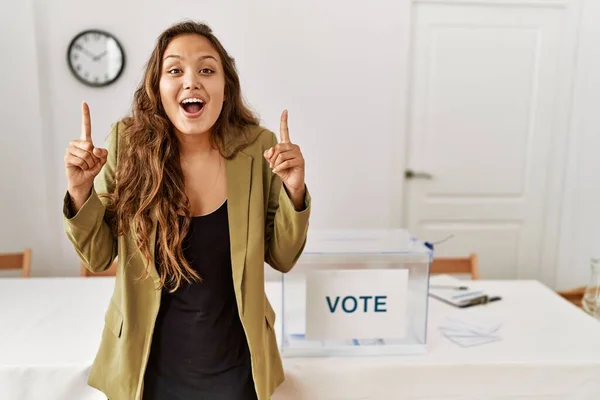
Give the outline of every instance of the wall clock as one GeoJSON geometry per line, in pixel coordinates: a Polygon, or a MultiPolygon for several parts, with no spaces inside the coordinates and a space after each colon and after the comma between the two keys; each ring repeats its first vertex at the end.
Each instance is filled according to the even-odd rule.
{"type": "Polygon", "coordinates": [[[78,80],[86,85],[94,87],[101,87],[106,86],[116,81],[123,71],[125,64],[125,55],[122,47],[118,40],[111,34],[100,30],[85,30],[74,37],[68,46],[67,57],[67,61],[71,71],[78,80]]]}

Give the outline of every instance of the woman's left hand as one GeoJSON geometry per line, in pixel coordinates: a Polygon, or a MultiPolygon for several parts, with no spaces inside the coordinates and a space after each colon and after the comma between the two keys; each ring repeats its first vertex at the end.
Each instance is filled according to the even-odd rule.
{"type": "Polygon", "coordinates": [[[288,123],[288,111],[284,110],[281,116],[280,129],[280,141],[278,144],[264,152],[264,157],[269,163],[274,173],[278,175],[281,179],[291,197],[304,197],[305,187],[305,161],[298,145],[291,143],[289,136],[288,123]]]}

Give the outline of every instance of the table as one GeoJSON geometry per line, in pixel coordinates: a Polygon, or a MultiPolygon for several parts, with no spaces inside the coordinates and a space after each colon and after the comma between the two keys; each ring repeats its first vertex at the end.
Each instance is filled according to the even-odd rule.
{"type": "MultiPolygon", "coordinates": [[[[286,380],[274,395],[273,400],[336,399],[352,400],[445,399],[476,400],[487,399],[551,399],[555,400],[600,399],[600,323],[558,296],[553,291],[536,281],[480,281],[479,286],[504,297],[502,301],[462,310],[458,310],[433,299],[430,303],[428,354],[412,356],[285,358],[286,380]],[[484,313],[505,323],[500,331],[503,341],[470,348],[461,348],[437,333],[437,325],[448,315],[455,312],[484,313]]],[[[0,279],[0,399],[21,400],[99,400],[106,397],[85,383],[100,340],[105,311],[114,286],[114,278],[39,278],[19,279],[0,279]]],[[[278,282],[266,282],[267,292],[276,312],[280,309],[278,282]]]]}
{"type": "Polygon", "coordinates": [[[553,291],[537,281],[479,281],[477,285],[491,294],[501,295],[503,300],[483,306],[458,309],[434,299],[429,299],[428,334],[428,354],[412,356],[386,356],[355,358],[285,358],[286,380],[272,400],[294,399],[395,400],[415,399],[458,400],[531,400],[559,400],[600,399],[600,323],[560,297],[553,291]],[[448,315],[459,312],[485,316],[503,323],[499,333],[503,340],[469,348],[462,348],[441,335],[437,327],[448,315]]]}
{"type": "Polygon", "coordinates": [[[13,400],[106,400],[106,396],[87,385],[87,376],[99,345],[104,324],[104,316],[114,285],[114,278],[77,278],[10,278],[0,279],[0,399],[13,400]]]}

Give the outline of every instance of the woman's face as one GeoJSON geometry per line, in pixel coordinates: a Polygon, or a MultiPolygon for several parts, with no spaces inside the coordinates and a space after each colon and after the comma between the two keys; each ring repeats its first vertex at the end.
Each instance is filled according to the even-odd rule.
{"type": "Polygon", "coordinates": [[[159,88],[161,101],[168,117],[179,134],[192,135],[209,132],[217,120],[221,112],[225,95],[225,77],[220,57],[207,38],[194,34],[186,34],[174,38],[167,47],[163,56],[159,88]]]}

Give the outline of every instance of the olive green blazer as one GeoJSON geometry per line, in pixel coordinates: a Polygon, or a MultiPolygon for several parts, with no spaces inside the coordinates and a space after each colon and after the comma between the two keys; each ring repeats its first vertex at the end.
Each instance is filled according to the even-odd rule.
{"type": "MultiPolygon", "coordinates": [[[[285,377],[274,331],[275,314],[266,296],[264,288],[264,270],[265,262],[277,270],[287,272],[295,265],[305,246],[311,207],[310,196],[307,189],[304,210],[296,211],[279,177],[273,174],[263,155],[264,151],[277,143],[277,137],[268,130],[258,127],[253,130],[256,138],[232,159],[227,160],[228,206],[233,282],[241,321],[245,330],[251,355],[253,377],[259,400],[267,400],[285,377]]],[[[89,375],[88,384],[104,393],[111,400],[140,400],[143,392],[143,380],[161,296],[157,286],[159,277],[153,262],[149,279],[140,280],[146,264],[132,233],[122,237],[114,237],[105,220],[105,200],[97,194],[113,190],[119,140],[118,136],[123,127],[122,122],[113,125],[107,144],[109,153],[107,162],[96,179],[90,197],[76,215],[72,215],[68,192],[65,197],[63,211],[65,232],[84,265],[92,272],[105,271],[117,257],[118,264],[114,290],[107,308],[101,342],[89,375]]],[[[156,223],[155,219],[150,245],[154,254],[156,223]]]]}

